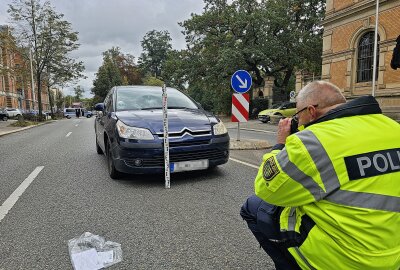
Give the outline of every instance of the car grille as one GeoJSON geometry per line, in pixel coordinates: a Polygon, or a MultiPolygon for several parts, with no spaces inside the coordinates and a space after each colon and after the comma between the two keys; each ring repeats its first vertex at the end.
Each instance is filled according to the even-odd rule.
{"type": "MultiPolygon", "coordinates": [[[[170,153],[170,162],[178,162],[192,160],[198,160],[203,159],[214,160],[219,159],[226,158],[228,153],[224,151],[219,150],[215,149],[210,149],[212,150],[208,150],[192,151],[186,152],[170,153]]],[[[143,162],[141,167],[160,167],[164,166],[164,155],[160,156],[156,156],[149,158],[140,158],[143,162]]],[[[135,166],[134,163],[135,159],[125,159],[126,164],[129,166],[135,166]]]]}
{"type": "MultiPolygon", "coordinates": [[[[201,130],[193,131],[187,128],[185,128],[180,131],[181,132],[169,132],[168,135],[169,138],[180,138],[186,135],[187,134],[192,135],[190,136],[195,137],[211,135],[211,130],[201,130]]],[[[164,137],[164,134],[162,133],[157,133],[157,135],[160,139],[164,137]]]]}

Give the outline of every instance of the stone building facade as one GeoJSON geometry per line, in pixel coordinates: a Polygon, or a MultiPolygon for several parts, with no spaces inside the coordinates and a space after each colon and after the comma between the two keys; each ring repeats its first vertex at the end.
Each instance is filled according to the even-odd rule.
{"type": "MultiPolygon", "coordinates": [[[[376,0],[326,0],[326,15],[323,24],[324,28],[322,61],[322,79],[329,81],[338,86],[349,99],[364,95],[372,94],[373,56],[376,0]]],[[[390,63],[397,38],[400,34],[400,0],[381,0],[379,5],[378,30],[378,68],[376,76],[377,83],[375,92],[375,96],[380,104],[385,114],[400,119],[400,69],[395,70],[390,67],[390,63]]]]}

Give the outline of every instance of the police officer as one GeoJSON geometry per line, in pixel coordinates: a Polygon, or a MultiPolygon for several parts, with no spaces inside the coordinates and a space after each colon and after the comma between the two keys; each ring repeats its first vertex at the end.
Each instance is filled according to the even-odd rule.
{"type": "Polygon", "coordinates": [[[293,119],[298,122],[299,132],[290,135],[291,118],[279,121],[277,143],[270,153],[265,154],[255,181],[255,194],[242,205],[241,214],[261,246],[273,260],[277,269],[390,269],[397,270],[400,266],[400,124],[383,115],[375,98],[371,96],[361,97],[347,102],[337,87],[330,83],[322,81],[315,81],[304,87],[297,96],[297,112],[293,119]]]}

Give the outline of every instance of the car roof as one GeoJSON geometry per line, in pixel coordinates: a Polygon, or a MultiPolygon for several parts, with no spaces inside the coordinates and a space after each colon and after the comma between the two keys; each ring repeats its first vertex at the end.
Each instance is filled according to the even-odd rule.
{"type": "MultiPolygon", "coordinates": [[[[162,87],[160,86],[155,86],[137,85],[132,85],[128,86],[115,86],[116,91],[117,90],[124,89],[133,89],[135,90],[144,89],[147,91],[154,91],[152,92],[160,91],[160,92],[162,91],[162,87]]],[[[167,91],[171,91],[169,90],[176,91],[180,91],[174,88],[168,87],[167,86],[167,91]]]]}

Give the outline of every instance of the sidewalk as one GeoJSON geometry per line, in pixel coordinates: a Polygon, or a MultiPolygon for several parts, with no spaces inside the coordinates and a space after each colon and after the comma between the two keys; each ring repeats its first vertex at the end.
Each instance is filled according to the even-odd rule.
{"type": "MultiPolygon", "coordinates": [[[[235,141],[237,140],[231,137],[230,146],[230,150],[254,150],[271,148],[273,145],[272,143],[265,140],[256,140],[242,139],[239,141],[235,141]]],[[[267,123],[263,123],[258,120],[249,120],[248,122],[240,123],[239,126],[241,131],[242,130],[255,131],[259,132],[274,133],[277,131],[277,125],[267,123]]],[[[238,123],[235,122],[231,122],[231,119],[226,117],[222,117],[220,118],[225,125],[227,129],[238,129],[238,123]]]]}

